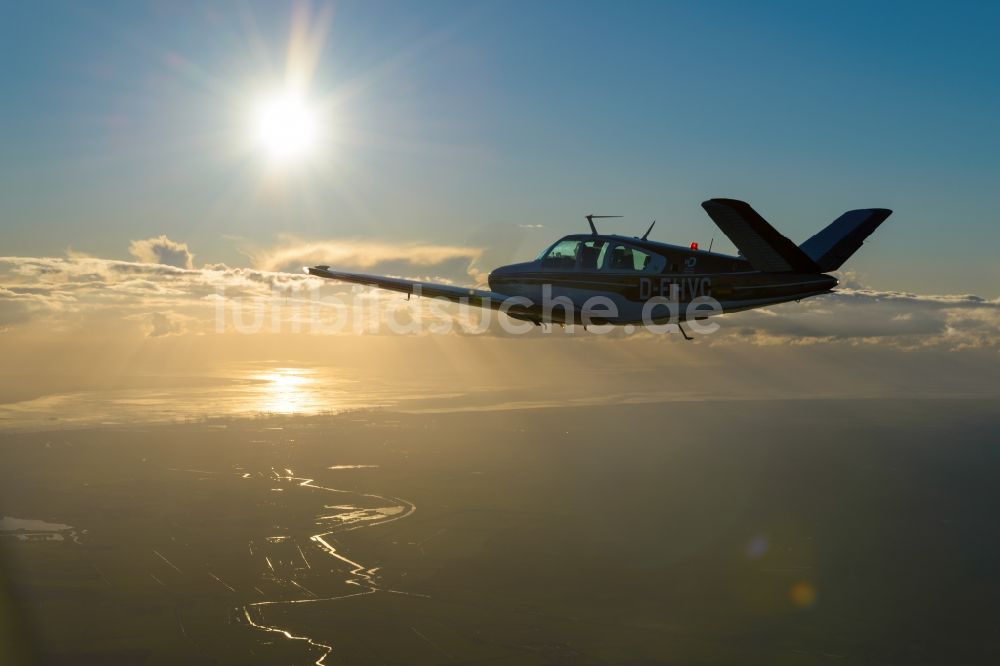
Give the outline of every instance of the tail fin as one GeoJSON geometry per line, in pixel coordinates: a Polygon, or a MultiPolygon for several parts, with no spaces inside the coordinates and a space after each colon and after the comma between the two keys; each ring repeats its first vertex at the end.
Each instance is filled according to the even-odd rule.
{"type": "Polygon", "coordinates": [[[810,238],[801,245],[800,249],[818,265],[823,272],[837,270],[856,251],[860,248],[866,238],[884,221],[891,215],[892,210],[876,208],[853,210],[845,213],[821,231],[810,238]]]}
{"type": "Polygon", "coordinates": [[[767,272],[783,272],[816,273],[821,272],[818,266],[806,253],[787,238],[779,233],[746,202],[732,199],[716,198],[701,203],[703,208],[717,225],[757,270],[767,272]]]}

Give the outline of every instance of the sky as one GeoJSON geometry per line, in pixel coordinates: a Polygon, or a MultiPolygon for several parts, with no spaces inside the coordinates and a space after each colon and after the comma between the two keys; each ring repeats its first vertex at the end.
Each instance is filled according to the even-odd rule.
{"type": "Polygon", "coordinates": [[[281,3],[38,3],[7,4],[0,29],[4,102],[0,111],[0,193],[6,254],[51,255],[73,250],[126,259],[127,240],[163,234],[193,247],[202,261],[235,263],[248,247],[268,247],[285,234],[311,239],[351,239],[501,246],[512,259],[529,257],[556,235],[581,229],[586,212],[624,213],[628,232],[659,219],[656,236],[682,244],[719,235],[697,204],[713,195],[745,198],[797,243],[848,208],[893,207],[896,215],[851,265],[884,288],[1000,295],[994,250],[1000,240],[992,193],[999,178],[1000,58],[992,36],[1000,16],[996,3],[456,3],[341,3],[292,6],[281,3]],[[296,11],[317,43],[310,95],[329,102],[330,139],[323,165],[274,181],[245,146],[247,118],[253,95],[283,79],[296,11]],[[518,224],[545,225],[526,238],[518,224]]]}
{"type": "MultiPolygon", "coordinates": [[[[727,331],[710,345],[822,347],[843,355],[863,346],[948,353],[974,349],[994,362],[1000,333],[1000,225],[993,199],[1000,172],[1000,48],[994,39],[1000,19],[997,3],[586,2],[84,3],[5,3],[0,10],[0,342],[39,362],[63,360],[73,346],[119,338],[154,355],[158,344],[192,344],[218,333],[220,298],[266,298],[307,278],[282,274],[309,263],[474,285],[494,266],[527,259],[563,234],[583,231],[587,212],[625,215],[606,224],[631,235],[657,219],[654,239],[735,252],[698,203],[717,196],[745,199],[798,244],[849,208],[888,207],[895,212],[843,269],[842,294],[725,318],[727,331]],[[317,129],[308,158],[285,164],[264,153],[257,128],[262,101],[293,82],[302,93],[317,129]]],[[[269,336],[298,335],[291,322],[309,328],[309,314],[281,311],[269,336]]],[[[663,350],[658,343],[639,356],[640,365],[663,350]]]]}

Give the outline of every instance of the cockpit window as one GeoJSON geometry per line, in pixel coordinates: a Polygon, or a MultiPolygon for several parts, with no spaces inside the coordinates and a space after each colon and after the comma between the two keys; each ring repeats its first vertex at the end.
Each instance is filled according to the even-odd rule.
{"type": "Polygon", "coordinates": [[[588,271],[598,270],[604,267],[605,258],[610,244],[603,240],[583,241],[580,251],[580,260],[581,270],[588,271]]]}
{"type": "Polygon", "coordinates": [[[597,271],[599,270],[656,273],[661,271],[665,264],[665,258],[630,246],[601,239],[586,240],[574,239],[565,239],[559,241],[539,255],[543,267],[567,270],[597,271]]]}
{"type": "Polygon", "coordinates": [[[608,265],[609,270],[624,271],[631,271],[652,273],[661,271],[666,260],[661,256],[649,253],[628,246],[617,244],[611,250],[608,265]]]}
{"type": "Polygon", "coordinates": [[[542,259],[542,265],[553,268],[572,269],[576,267],[577,255],[581,242],[577,240],[562,240],[557,243],[546,253],[542,259]]]}

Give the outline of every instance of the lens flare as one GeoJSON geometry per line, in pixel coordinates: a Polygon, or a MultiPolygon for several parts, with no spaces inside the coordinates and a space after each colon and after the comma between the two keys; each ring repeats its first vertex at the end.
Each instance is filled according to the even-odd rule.
{"type": "Polygon", "coordinates": [[[814,586],[809,581],[799,581],[790,588],[789,595],[791,600],[794,605],[800,608],[808,608],[815,604],[817,596],[817,592],[814,586]]]}

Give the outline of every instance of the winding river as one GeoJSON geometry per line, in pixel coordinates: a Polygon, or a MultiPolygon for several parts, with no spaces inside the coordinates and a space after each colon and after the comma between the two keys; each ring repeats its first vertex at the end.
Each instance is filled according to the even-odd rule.
{"type": "MultiPolygon", "coordinates": [[[[292,641],[302,641],[319,651],[320,655],[314,662],[317,666],[323,666],[335,647],[310,636],[297,634],[286,628],[269,622],[267,618],[269,609],[294,604],[312,604],[330,602],[382,592],[415,596],[426,596],[384,587],[378,581],[378,568],[368,566],[347,557],[331,543],[333,535],[401,520],[413,514],[416,508],[412,503],[400,498],[338,489],[315,484],[315,479],[297,476],[289,469],[279,471],[272,468],[272,480],[313,491],[355,497],[375,506],[360,507],[350,504],[326,505],[333,513],[316,517],[322,522],[329,523],[330,527],[309,537],[323,554],[337,560],[349,568],[349,576],[342,582],[358,588],[357,592],[332,596],[318,596],[289,574],[283,573],[268,557],[264,558],[269,569],[269,574],[275,581],[302,592],[302,598],[260,601],[246,604],[242,609],[242,615],[250,626],[258,630],[271,633],[292,641]]],[[[305,566],[311,570],[312,566],[300,546],[295,545],[305,566]]],[[[271,537],[270,542],[283,541],[288,537],[271,537]]],[[[252,541],[249,549],[254,553],[252,541]]]]}

